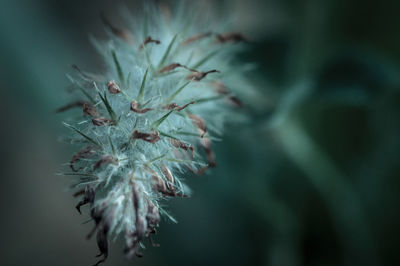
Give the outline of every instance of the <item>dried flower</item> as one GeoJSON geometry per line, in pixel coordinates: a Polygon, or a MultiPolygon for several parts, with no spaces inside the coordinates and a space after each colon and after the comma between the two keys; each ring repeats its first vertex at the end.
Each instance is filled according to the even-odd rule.
{"type": "Polygon", "coordinates": [[[242,34],[238,33],[225,33],[223,34],[217,34],[216,39],[221,43],[232,42],[236,43],[237,42],[248,42],[248,41],[242,34]]]}
{"type": "Polygon", "coordinates": [[[188,81],[189,80],[193,79],[195,81],[200,81],[208,75],[208,74],[213,73],[220,73],[220,71],[213,69],[215,70],[211,70],[206,72],[194,71],[195,72],[187,76],[188,81]]]}
{"type": "Polygon", "coordinates": [[[64,124],[72,130],[83,147],[70,160],[71,173],[65,174],[79,178],[72,188],[79,190],[74,195],[83,197],[75,207],[80,212],[83,205],[90,204],[90,213],[95,225],[88,238],[95,234],[101,258],[95,265],[106,261],[110,236],[124,234],[126,243],[125,253],[128,257],[142,255],[140,250],[147,238],[156,247],[149,235],[155,234],[162,214],[174,220],[160,204],[162,200],[171,197],[186,197],[191,194],[183,183],[181,173],[185,168],[199,174],[216,165],[215,156],[211,148],[212,137],[222,131],[222,125],[226,118],[233,120],[232,110],[227,102],[218,99],[226,98],[239,104],[236,88],[235,80],[242,78],[242,68],[230,63],[237,48],[227,44],[245,39],[239,34],[213,35],[209,30],[218,30],[218,23],[210,22],[208,29],[198,26],[205,23],[188,24],[191,19],[171,16],[168,20],[161,11],[148,15],[150,23],[143,30],[132,33],[115,28],[102,14],[102,20],[115,39],[108,43],[96,45],[105,57],[108,72],[101,75],[94,75],[83,71],[74,65],[77,75],[73,82],[80,89],[79,101],[59,109],[63,111],[76,106],[83,106],[83,116],[72,124],[64,124]],[[210,36],[216,36],[219,42],[197,42],[210,36]],[[207,80],[202,80],[211,73],[221,72],[213,68],[219,68],[224,75],[211,75],[207,80]],[[207,156],[202,159],[200,154],[195,154],[195,146],[207,156]],[[143,36],[148,36],[140,44],[133,40],[143,40],[143,36]],[[195,69],[213,69],[205,72],[195,69]],[[154,42],[157,46],[146,46],[154,42]],[[172,71],[180,67],[183,71],[172,71]]]}
{"type": "Polygon", "coordinates": [[[113,80],[107,83],[107,87],[110,94],[117,94],[121,92],[121,90],[117,83],[113,80]]]}
{"type": "Polygon", "coordinates": [[[83,106],[83,113],[86,115],[93,117],[98,117],[99,115],[99,114],[96,108],[92,105],[88,103],[84,103],[83,106]]]}
{"type": "Polygon", "coordinates": [[[99,126],[110,125],[112,124],[112,120],[111,120],[107,118],[102,117],[100,118],[96,118],[92,119],[93,126],[94,125],[99,126]]]}
{"type": "Polygon", "coordinates": [[[158,44],[162,43],[158,40],[153,39],[149,36],[147,37],[146,37],[142,44],[139,47],[139,49],[143,49],[148,43],[153,43],[158,44]]]}
{"type": "Polygon", "coordinates": [[[152,108],[148,108],[140,109],[139,107],[139,103],[136,101],[132,101],[130,107],[130,109],[134,112],[142,114],[147,112],[153,110],[152,108]]]}
{"type": "Polygon", "coordinates": [[[132,134],[132,139],[140,139],[150,143],[154,143],[160,140],[159,133],[158,131],[154,131],[154,133],[147,133],[141,132],[137,130],[135,130],[132,134]]]}

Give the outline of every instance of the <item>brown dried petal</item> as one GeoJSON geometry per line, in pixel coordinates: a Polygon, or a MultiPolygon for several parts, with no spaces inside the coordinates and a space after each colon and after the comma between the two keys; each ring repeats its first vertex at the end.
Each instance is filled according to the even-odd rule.
{"type": "Polygon", "coordinates": [[[162,165],[161,169],[165,178],[170,182],[168,183],[167,184],[167,191],[162,193],[169,196],[174,196],[187,197],[187,195],[177,193],[174,187],[174,178],[169,168],[164,165],[162,165]]]}
{"type": "MultiPolygon", "coordinates": [[[[214,88],[215,92],[216,92],[221,95],[230,95],[231,93],[230,91],[223,83],[219,82],[215,82],[214,84],[214,88]]],[[[231,95],[233,96],[229,96],[228,98],[230,102],[239,107],[242,107],[243,105],[240,99],[239,99],[235,96],[231,95]]]]}
{"type": "Polygon", "coordinates": [[[137,130],[133,130],[135,131],[132,134],[132,138],[135,139],[140,139],[150,143],[155,143],[160,140],[159,133],[158,131],[154,131],[154,133],[147,133],[141,132],[137,130]]]}
{"type": "Polygon", "coordinates": [[[68,104],[61,107],[56,110],[55,109],[55,113],[58,113],[63,112],[75,107],[82,107],[84,104],[84,102],[80,101],[75,101],[77,102],[73,102],[68,104]]]}
{"type": "Polygon", "coordinates": [[[187,76],[188,81],[189,80],[200,81],[208,75],[208,74],[213,73],[220,73],[220,71],[213,69],[215,70],[211,70],[206,72],[201,72],[197,71],[187,76]]]}
{"type": "Polygon", "coordinates": [[[154,43],[158,44],[162,43],[158,40],[153,39],[149,36],[144,40],[143,45],[142,43],[139,47],[139,49],[143,49],[145,45],[146,46],[149,43],[154,43]]]}
{"type": "Polygon", "coordinates": [[[181,107],[176,108],[177,111],[179,112],[184,109],[188,106],[195,103],[195,101],[192,101],[188,103],[181,107]]]}
{"type": "Polygon", "coordinates": [[[151,169],[152,177],[152,186],[154,190],[160,192],[167,191],[167,189],[166,185],[164,181],[158,174],[158,173],[152,170],[151,169]]]}
{"type": "Polygon", "coordinates": [[[151,169],[152,177],[152,184],[153,190],[154,190],[167,196],[176,196],[176,194],[170,186],[166,184],[166,183],[158,174],[158,173],[152,170],[151,169]]]}
{"type": "Polygon", "coordinates": [[[136,219],[135,226],[136,232],[135,234],[137,238],[139,241],[145,236],[147,228],[147,221],[144,217],[140,216],[139,212],[137,211],[136,215],[136,219]]]}
{"type": "Polygon", "coordinates": [[[175,103],[168,104],[163,107],[163,109],[169,110],[173,110],[174,109],[178,111],[179,112],[184,109],[188,106],[195,103],[195,101],[191,101],[193,102],[190,102],[181,107],[175,103]]]}
{"type": "Polygon", "coordinates": [[[98,117],[99,115],[99,114],[96,108],[92,105],[88,103],[84,103],[83,106],[83,113],[86,115],[94,117],[98,117]]]}
{"type": "Polygon", "coordinates": [[[132,181],[131,180],[132,197],[132,201],[134,210],[137,215],[139,207],[139,202],[140,198],[139,193],[134,182],[132,181]]]}
{"type": "Polygon", "coordinates": [[[182,149],[186,151],[190,150],[192,153],[193,158],[194,156],[194,148],[192,146],[188,145],[187,146],[184,142],[174,139],[170,139],[170,143],[174,146],[178,148],[182,149]]]}
{"type": "Polygon", "coordinates": [[[215,159],[215,155],[211,148],[211,140],[207,138],[202,138],[204,139],[200,139],[201,146],[203,147],[206,153],[206,154],[208,161],[208,167],[215,167],[216,165],[215,159]]]}
{"type": "Polygon", "coordinates": [[[147,226],[147,221],[140,215],[139,211],[139,207],[141,198],[139,194],[139,192],[135,184],[132,181],[132,197],[133,205],[135,212],[136,219],[135,224],[135,235],[139,242],[141,239],[145,234],[145,233],[147,226]]]}
{"type": "Polygon", "coordinates": [[[198,175],[203,175],[209,168],[209,166],[205,166],[201,168],[196,171],[193,170],[194,173],[198,175]]]}
{"type": "Polygon", "coordinates": [[[139,245],[142,239],[146,234],[147,226],[147,221],[144,217],[140,215],[139,210],[139,205],[141,198],[138,190],[134,182],[131,181],[132,193],[132,198],[133,208],[135,212],[135,229],[132,233],[127,233],[126,238],[126,243],[125,254],[129,257],[135,255],[140,257],[143,255],[139,251],[140,245],[139,245]]]}
{"type": "Polygon", "coordinates": [[[178,107],[180,107],[175,103],[170,103],[172,104],[168,104],[164,106],[163,105],[163,109],[170,110],[172,110],[178,107]]]}
{"type": "Polygon", "coordinates": [[[86,238],[89,239],[91,238],[93,234],[100,225],[100,224],[103,220],[103,218],[104,208],[97,207],[93,207],[92,206],[90,215],[93,220],[94,220],[95,224],[94,228],[90,231],[86,238]]]}
{"type": "Polygon", "coordinates": [[[81,195],[84,195],[85,193],[85,189],[82,189],[78,191],[73,194],[73,197],[77,197],[81,195]]]}
{"type": "Polygon", "coordinates": [[[130,110],[132,110],[134,112],[142,114],[155,109],[152,108],[149,108],[139,109],[139,103],[136,101],[132,101],[130,105],[130,110]]]}
{"type": "Polygon", "coordinates": [[[206,32],[208,33],[204,33],[193,36],[185,40],[185,41],[182,43],[186,45],[199,40],[210,36],[213,33],[211,32],[206,32]]]}
{"type": "Polygon", "coordinates": [[[167,180],[173,185],[174,183],[174,177],[173,177],[171,172],[169,168],[164,165],[163,164],[161,168],[164,175],[167,180]]]}
{"type": "Polygon", "coordinates": [[[157,226],[158,225],[160,221],[160,217],[159,210],[151,201],[148,201],[148,208],[146,216],[148,226],[152,228],[151,230],[149,230],[149,233],[153,233],[151,232],[154,231],[153,227],[157,226]]]}
{"type": "Polygon", "coordinates": [[[81,214],[81,212],[80,207],[88,203],[92,204],[94,203],[95,193],[94,188],[90,186],[86,186],[84,192],[83,190],[84,196],[84,198],[77,204],[75,208],[77,209],[80,214],[81,214]]]}
{"type": "Polygon", "coordinates": [[[160,217],[159,210],[154,204],[152,201],[148,201],[148,207],[146,216],[147,224],[148,229],[147,227],[146,237],[149,237],[149,239],[153,247],[159,247],[159,244],[154,243],[152,237],[151,239],[150,234],[155,234],[157,233],[156,228],[157,227],[160,221],[160,217]]]}
{"type": "Polygon", "coordinates": [[[206,125],[204,120],[200,117],[196,115],[189,113],[188,115],[192,122],[197,128],[201,136],[202,139],[207,131],[206,125]]]}
{"type": "Polygon", "coordinates": [[[248,41],[242,34],[238,33],[226,33],[222,34],[218,34],[216,35],[217,41],[221,43],[232,42],[234,43],[239,42],[248,42],[248,41]]]}
{"type": "Polygon", "coordinates": [[[93,120],[92,118],[92,123],[96,126],[100,126],[109,125],[113,124],[113,121],[109,119],[105,118],[94,118],[93,120]]]}
{"type": "Polygon", "coordinates": [[[98,160],[94,166],[94,170],[98,169],[100,167],[105,164],[111,164],[109,163],[116,165],[118,165],[118,163],[116,159],[115,159],[110,155],[107,155],[103,156],[99,161],[98,160]]]}
{"type": "Polygon", "coordinates": [[[100,15],[100,17],[104,25],[110,29],[112,33],[122,39],[128,43],[132,43],[132,36],[127,30],[123,29],[122,30],[117,28],[113,25],[110,22],[105,16],[103,12],[101,12],[100,15]]]}
{"type": "Polygon", "coordinates": [[[77,171],[74,167],[74,163],[81,159],[86,158],[88,158],[95,154],[94,148],[91,146],[87,146],[80,150],[76,153],[73,156],[70,162],[70,168],[74,171],[76,172],[77,171]]]}
{"type": "Polygon", "coordinates": [[[213,84],[214,91],[221,95],[229,95],[231,93],[229,89],[221,82],[218,81],[213,84]]]}
{"type": "Polygon", "coordinates": [[[121,90],[118,84],[113,80],[112,80],[107,83],[108,92],[109,90],[110,94],[117,94],[121,92],[121,90]]]}
{"type": "Polygon", "coordinates": [[[205,173],[208,169],[216,166],[215,157],[214,153],[211,148],[211,141],[207,138],[202,138],[204,139],[200,139],[201,146],[202,146],[206,153],[207,158],[208,162],[208,165],[201,168],[196,171],[192,168],[188,168],[197,175],[201,175],[205,173]]]}
{"type": "Polygon", "coordinates": [[[178,63],[173,63],[171,64],[166,66],[162,68],[159,72],[161,73],[168,72],[175,69],[179,67],[185,67],[178,63]]]}
{"type": "Polygon", "coordinates": [[[241,100],[235,96],[230,96],[228,99],[234,104],[239,107],[243,107],[243,104],[241,100]]]}
{"type": "Polygon", "coordinates": [[[103,228],[100,228],[97,233],[97,243],[100,253],[100,254],[95,257],[99,257],[103,255],[103,259],[99,260],[94,266],[96,266],[100,264],[101,263],[105,262],[108,256],[108,240],[107,236],[109,229],[108,230],[108,225],[104,225],[103,228]]]}

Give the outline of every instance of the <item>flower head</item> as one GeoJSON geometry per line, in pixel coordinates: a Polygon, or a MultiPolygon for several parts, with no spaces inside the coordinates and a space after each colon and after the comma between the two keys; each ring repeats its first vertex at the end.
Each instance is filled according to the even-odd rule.
{"type": "Polygon", "coordinates": [[[235,116],[231,108],[243,105],[237,95],[230,89],[240,89],[243,69],[233,64],[232,58],[239,47],[236,43],[246,40],[241,34],[226,32],[211,20],[205,20],[202,11],[196,9],[197,17],[177,12],[173,17],[165,16],[157,7],[142,18],[136,16],[132,31],[117,29],[102,14],[102,19],[110,33],[111,41],[94,43],[103,56],[107,67],[106,73],[99,75],[87,73],[74,66],[78,76],[70,79],[80,94],[78,103],[69,106],[82,108],[82,115],[65,124],[73,133],[81,147],[73,156],[70,162],[71,173],[65,173],[78,179],[73,188],[79,191],[74,195],[83,197],[76,207],[80,213],[83,205],[90,204],[90,214],[96,226],[88,236],[96,233],[98,246],[103,258],[97,264],[104,261],[108,255],[108,240],[111,235],[124,234],[126,243],[125,254],[141,256],[140,249],[145,239],[156,233],[162,215],[172,218],[159,204],[163,199],[171,197],[189,197],[190,191],[182,180],[184,175],[189,172],[201,174],[211,167],[216,167],[215,156],[212,150],[212,140],[221,133],[225,119],[234,120],[235,116]]]}

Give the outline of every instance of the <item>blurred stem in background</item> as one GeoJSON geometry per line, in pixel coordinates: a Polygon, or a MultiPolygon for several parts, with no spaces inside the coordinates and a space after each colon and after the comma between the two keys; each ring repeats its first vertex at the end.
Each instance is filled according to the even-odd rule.
{"type": "Polygon", "coordinates": [[[341,172],[329,158],[329,157],[309,136],[296,118],[291,117],[281,124],[274,130],[280,141],[284,150],[292,161],[304,172],[309,181],[319,192],[327,207],[331,212],[331,219],[333,219],[346,251],[345,258],[351,260],[346,262],[350,265],[368,265],[379,265],[376,253],[375,242],[371,235],[369,227],[369,221],[364,212],[364,207],[357,194],[346,176],[341,172]]]}
{"type": "Polygon", "coordinates": [[[300,227],[298,218],[292,210],[271,191],[268,189],[262,189],[259,185],[246,188],[249,193],[251,190],[251,195],[246,195],[245,199],[247,200],[249,205],[253,208],[268,225],[272,227],[273,234],[267,237],[269,245],[265,244],[265,256],[264,260],[266,265],[275,266],[283,265],[290,266],[294,266],[301,265],[301,255],[299,251],[300,245],[300,227]]]}
{"type": "Polygon", "coordinates": [[[291,31],[292,37],[291,50],[289,53],[288,58],[285,84],[291,86],[306,78],[309,78],[319,67],[330,53],[330,47],[328,44],[328,36],[330,24],[328,24],[333,22],[330,19],[330,11],[333,7],[332,4],[332,0],[319,1],[317,0],[307,0],[302,2],[298,2],[296,11],[292,14],[292,18],[296,23],[296,27],[291,31]]]}
{"type": "MultiPolygon", "coordinates": [[[[362,262],[366,265],[379,265],[373,240],[369,229],[368,220],[364,213],[364,207],[357,194],[346,176],[338,169],[326,153],[314,142],[301,125],[301,120],[292,114],[293,110],[286,110],[278,108],[276,112],[278,117],[283,115],[279,111],[286,112],[285,117],[273,130],[282,145],[283,150],[294,163],[305,175],[310,183],[317,189],[331,214],[331,218],[334,222],[346,252],[344,256],[349,265],[362,262]]],[[[298,28],[293,31],[294,44],[289,56],[287,73],[285,85],[295,87],[287,93],[293,102],[301,101],[310,96],[311,92],[303,93],[304,89],[299,85],[305,80],[311,79],[313,74],[317,71],[330,55],[330,46],[327,41],[329,37],[325,34],[329,32],[330,23],[335,22],[330,20],[330,11],[333,7],[333,1],[306,0],[298,8],[303,11],[297,13],[301,22],[297,24],[298,28]]],[[[284,96],[280,102],[285,102],[284,96]]]]}

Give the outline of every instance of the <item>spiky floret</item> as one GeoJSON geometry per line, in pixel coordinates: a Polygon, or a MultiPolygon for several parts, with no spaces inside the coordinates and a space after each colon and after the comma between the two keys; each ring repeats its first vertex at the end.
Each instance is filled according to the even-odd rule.
{"type": "Polygon", "coordinates": [[[234,64],[231,59],[239,46],[231,44],[245,40],[240,34],[226,32],[224,27],[216,28],[217,23],[207,17],[203,9],[189,15],[178,9],[172,16],[152,7],[143,18],[134,17],[131,31],[117,29],[102,15],[103,20],[112,39],[104,43],[95,42],[95,46],[104,57],[107,68],[106,74],[96,75],[84,72],[74,65],[78,77],[69,79],[84,98],[67,107],[82,106],[83,115],[64,123],[75,134],[72,142],[81,144],[80,150],[74,154],[70,164],[71,172],[66,174],[77,178],[72,187],[79,190],[74,195],[83,197],[76,207],[80,213],[81,205],[90,204],[95,227],[89,236],[97,231],[97,241],[100,251],[105,257],[97,263],[104,261],[108,254],[108,238],[112,235],[124,234],[126,241],[126,255],[139,255],[143,239],[156,232],[161,214],[173,219],[160,205],[160,201],[169,197],[188,197],[191,191],[182,182],[183,173],[191,172],[202,174],[207,168],[216,166],[210,142],[220,135],[225,119],[236,119],[231,106],[240,106],[241,102],[231,90],[243,86],[242,67],[234,64]]]}

